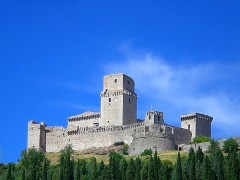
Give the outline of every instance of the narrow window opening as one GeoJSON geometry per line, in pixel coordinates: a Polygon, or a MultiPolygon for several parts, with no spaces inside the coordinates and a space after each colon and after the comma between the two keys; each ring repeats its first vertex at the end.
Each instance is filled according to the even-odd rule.
{"type": "Polygon", "coordinates": [[[130,83],[130,81],[128,81],[128,86],[130,83]]]}
{"type": "Polygon", "coordinates": [[[109,102],[111,102],[111,98],[109,98],[109,102]]]}
{"type": "Polygon", "coordinates": [[[130,102],[130,97],[129,99],[129,104],[130,102]]]}
{"type": "Polygon", "coordinates": [[[188,130],[190,130],[190,124],[188,124],[188,130]]]}
{"type": "Polygon", "coordinates": [[[117,83],[117,79],[115,79],[114,82],[117,83]]]}

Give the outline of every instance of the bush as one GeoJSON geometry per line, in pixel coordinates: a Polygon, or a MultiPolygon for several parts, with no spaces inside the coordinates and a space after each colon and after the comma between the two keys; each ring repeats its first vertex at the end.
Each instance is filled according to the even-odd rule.
{"type": "Polygon", "coordinates": [[[122,145],[126,144],[122,141],[118,142],[114,142],[115,147],[116,146],[122,145]]]}
{"type": "Polygon", "coordinates": [[[192,142],[192,144],[194,144],[206,142],[210,142],[211,140],[211,138],[204,136],[198,136],[194,138],[192,142]]]}
{"type": "Polygon", "coordinates": [[[151,154],[153,153],[152,149],[145,149],[141,154],[141,156],[153,155],[151,154]]]}
{"type": "Polygon", "coordinates": [[[235,150],[238,151],[238,146],[239,146],[236,140],[232,138],[229,139],[225,141],[224,140],[223,151],[227,153],[235,150]]]}

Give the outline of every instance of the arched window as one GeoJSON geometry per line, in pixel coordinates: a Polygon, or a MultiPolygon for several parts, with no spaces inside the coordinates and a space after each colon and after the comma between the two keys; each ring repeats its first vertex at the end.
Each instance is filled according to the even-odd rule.
{"type": "Polygon", "coordinates": [[[117,79],[115,79],[114,82],[117,83],[117,79]]]}

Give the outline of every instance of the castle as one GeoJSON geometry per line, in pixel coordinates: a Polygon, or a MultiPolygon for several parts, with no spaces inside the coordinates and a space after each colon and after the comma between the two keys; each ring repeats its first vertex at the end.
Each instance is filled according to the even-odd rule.
{"type": "Polygon", "coordinates": [[[66,128],[59,126],[47,126],[43,123],[37,123],[33,121],[29,121],[28,126],[28,148],[34,148],[46,152],[58,152],[68,145],[71,145],[73,149],[79,151],[94,147],[106,147],[121,141],[129,145],[129,150],[130,154],[139,154],[145,149],[155,149],[159,151],[177,149],[179,144],[189,144],[194,137],[201,135],[211,137],[211,123],[213,118],[207,115],[196,113],[189,114],[181,116],[181,128],[172,126],[165,123],[162,112],[151,110],[148,111],[144,120],[137,119],[137,95],[135,92],[135,83],[132,78],[124,74],[112,74],[104,76],[103,89],[100,94],[101,100],[101,112],[87,112],[74,116],[70,116],[68,119],[68,124],[66,128]]]}

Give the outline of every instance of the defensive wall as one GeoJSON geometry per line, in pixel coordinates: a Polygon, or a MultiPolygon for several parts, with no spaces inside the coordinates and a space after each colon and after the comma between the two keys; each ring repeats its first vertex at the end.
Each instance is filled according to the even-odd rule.
{"type": "MultiPolygon", "coordinates": [[[[28,125],[39,127],[36,125],[41,125],[41,137],[45,139],[45,141],[40,140],[38,141],[43,143],[41,145],[45,147],[44,151],[49,152],[58,152],[68,145],[71,145],[73,149],[79,151],[90,148],[95,147],[106,147],[118,142],[122,141],[130,146],[130,154],[138,154],[144,150],[142,149],[156,149],[159,151],[175,149],[178,143],[189,143],[191,139],[191,132],[187,130],[181,128],[177,128],[172,126],[155,124],[151,125],[147,125],[144,123],[138,123],[130,125],[120,126],[114,126],[92,127],[76,127],[72,126],[69,128],[63,129],[65,128],[58,126],[50,127],[43,125],[35,123],[37,122],[32,122],[28,125]]],[[[40,134],[34,133],[39,131],[38,127],[37,129],[29,129],[33,132],[28,133],[36,137],[40,134]]],[[[28,148],[31,148],[31,144],[29,144],[28,148]]],[[[30,139],[36,139],[31,137],[30,139]]]]}

